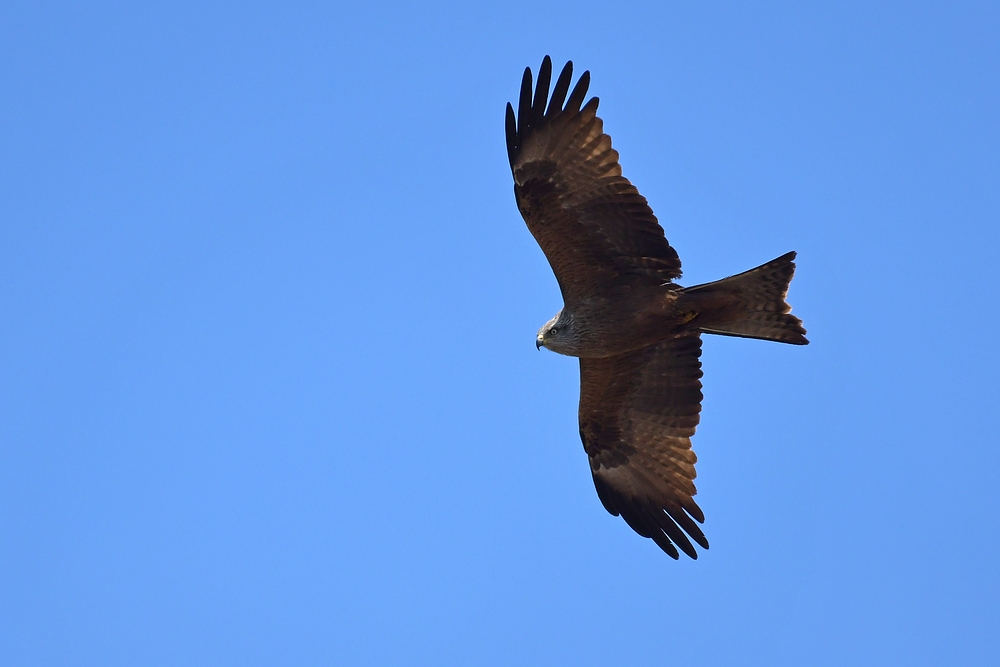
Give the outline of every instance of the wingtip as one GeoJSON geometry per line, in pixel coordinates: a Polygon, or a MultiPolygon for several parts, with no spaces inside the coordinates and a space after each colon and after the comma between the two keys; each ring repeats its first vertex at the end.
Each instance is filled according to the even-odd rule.
{"type": "MultiPolygon", "coordinates": [[[[704,512],[693,498],[689,498],[682,502],[682,507],[693,519],[702,525],[705,520],[704,512]]],[[[700,345],[698,351],[700,357],[700,345]]]]}
{"type": "Polygon", "coordinates": [[[551,60],[549,56],[545,56],[538,71],[531,113],[531,123],[536,124],[540,122],[544,116],[545,108],[548,96],[552,69],[551,60]]]}
{"type": "Polygon", "coordinates": [[[568,100],[565,107],[566,111],[575,112],[579,111],[588,90],[590,82],[590,73],[588,69],[581,75],[568,100]]]}
{"type": "Polygon", "coordinates": [[[558,77],[548,104],[548,108],[546,112],[546,117],[552,117],[561,112],[572,79],[573,65],[572,61],[567,61],[558,77]]]}
{"type": "Polygon", "coordinates": [[[669,541],[662,533],[660,538],[655,537],[651,538],[663,552],[675,560],[679,560],[680,553],[679,553],[674,544],[669,541]]]}
{"type": "Polygon", "coordinates": [[[517,112],[517,130],[522,133],[529,124],[529,120],[532,106],[532,75],[530,67],[526,67],[523,74],[517,112]]]}
{"type": "Polygon", "coordinates": [[[506,106],[505,121],[505,135],[508,158],[513,170],[514,159],[518,143],[516,120],[513,107],[509,101],[506,106]]]}

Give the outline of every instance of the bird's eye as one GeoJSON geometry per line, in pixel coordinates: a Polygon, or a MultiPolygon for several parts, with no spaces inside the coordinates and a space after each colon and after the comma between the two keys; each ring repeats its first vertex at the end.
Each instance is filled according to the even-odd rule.
{"type": "Polygon", "coordinates": [[[558,329],[555,327],[554,327],[549,330],[549,335],[555,335],[558,333],[558,329]]]}

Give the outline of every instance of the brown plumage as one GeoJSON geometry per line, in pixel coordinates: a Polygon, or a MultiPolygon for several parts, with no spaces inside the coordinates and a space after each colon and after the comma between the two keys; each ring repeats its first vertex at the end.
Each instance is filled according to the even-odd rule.
{"type": "Polygon", "coordinates": [[[537,333],[536,345],[581,359],[580,431],[599,497],[607,510],[676,559],[679,550],[697,559],[692,540],[707,550],[709,544],[698,525],[705,517],[693,498],[696,457],[689,442],[698,424],[701,400],[700,334],[709,333],[807,345],[801,321],[790,314],[785,298],[794,269],[794,251],[742,274],[686,289],[672,282],[681,276],[680,261],[644,197],[623,175],[609,136],[604,133],[596,96],[584,103],[590,77],[585,71],[570,94],[572,63],[565,65],[549,97],[551,61],[546,55],[533,93],[531,69],[524,70],[517,116],[509,103],[506,115],[506,138],[517,206],[552,267],[564,298],[564,308],[537,333]]]}

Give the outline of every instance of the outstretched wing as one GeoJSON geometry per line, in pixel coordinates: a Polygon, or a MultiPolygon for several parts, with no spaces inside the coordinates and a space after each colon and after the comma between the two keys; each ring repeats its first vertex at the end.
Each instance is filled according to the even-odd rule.
{"type": "Polygon", "coordinates": [[[701,394],[700,337],[697,333],[665,341],[615,358],[581,358],[580,432],[590,463],[597,492],[605,508],[613,515],[620,516],[640,535],[650,538],[671,557],[678,558],[677,546],[693,559],[698,555],[687,536],[706,549],[710,546],[696,522],[704,522],[704,515],[693,499],[696,455],[692,452],[690,439],[699,421],[701,394]]]}
{"type": "Polygon", "coordinates": [[[596,115],[599,100],[594,96],[581,108],[589,83],[589,72],[585,72],[566,101],[572,76],[572,62],[565,65],[548,100],[552,61],[546,56],[540,69],[533,98],[531,69],[524,72],[517,118],[511,105],[507,104],[506,121],[507,150],[514,179],[517,204],[529,228],[551,264],[566,301],[594,295],[595,291],[611,290],[628,285],[663,284],[681,276],[680,262],[643,195],[624,177],[609,136],[603,132],[603,122],[596,115]]]}

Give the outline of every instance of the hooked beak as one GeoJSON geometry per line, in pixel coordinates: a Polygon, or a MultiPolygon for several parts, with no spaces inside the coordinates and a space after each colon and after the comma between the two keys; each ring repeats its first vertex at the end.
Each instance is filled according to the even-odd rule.
{"type": "Polygon", "coordinates": [[[536,337],[536,350],[540,350],[540,349],[543,345],[543,340],[541,336],[541,335],[537,336],[536,337]]]}

